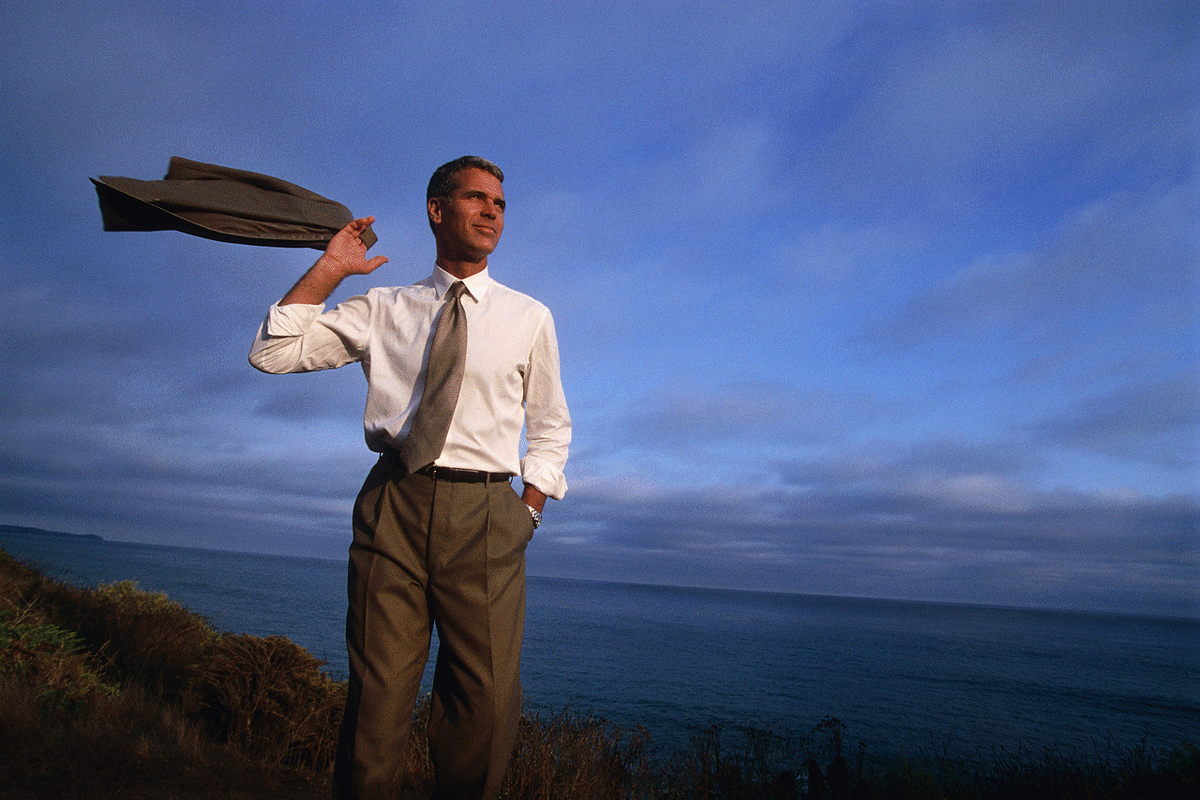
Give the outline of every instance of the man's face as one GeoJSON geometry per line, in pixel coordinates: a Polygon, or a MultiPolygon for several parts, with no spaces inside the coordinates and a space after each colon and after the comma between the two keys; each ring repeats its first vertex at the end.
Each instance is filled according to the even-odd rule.
{"type": "Polygon", "coordinates": [[[503,230],[505,201],[500,181],[489,172],[476,168],[466,168],[456,174],[456,186],[448,198],[429,198],[428,209],[438,246],[438,255],[456,261],[477,262],[484,260],[496,247],[503,230]]]}

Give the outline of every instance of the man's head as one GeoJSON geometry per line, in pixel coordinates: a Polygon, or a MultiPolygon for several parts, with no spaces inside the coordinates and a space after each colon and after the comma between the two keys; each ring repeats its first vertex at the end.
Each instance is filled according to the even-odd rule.
{"type": "Polygon", "coordinates": [[[427,208],[430,225],[437,241],[439,257],[455,261],[486,262],[486,258],[494,249],[503,230],[505,201],[501,184],[504,175],[494,163],[478,157],[466,156],[439,167],[434,173],[427,189],[427,208]]]}
{"type": "Polygon", "coordinates": [[[427,188],[427,201],[436,197],[442,198],[449,197],[456,185],[458,172],[468,168],[481,169],[491,174],[502,183],[504,179],[503,173],[497,165],[481,157],[467,155],[441,165],[432,175],[427,188]]]}

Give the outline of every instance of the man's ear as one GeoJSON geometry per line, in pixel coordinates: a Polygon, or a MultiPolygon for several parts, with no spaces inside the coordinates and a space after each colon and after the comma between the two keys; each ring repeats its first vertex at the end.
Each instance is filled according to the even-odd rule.
{"type": "Polygon", "coordinates": [[[440,224],[442,217],[441,198],[437,197],[432,197],[427,200],[427,210],[430,223],[435,225],[440,224]]]}

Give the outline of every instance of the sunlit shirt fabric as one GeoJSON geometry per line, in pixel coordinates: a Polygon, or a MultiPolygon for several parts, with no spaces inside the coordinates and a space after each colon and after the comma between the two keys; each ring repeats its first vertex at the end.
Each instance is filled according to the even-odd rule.
{"type": "MultiPolygon", "coordinates": [[[[556,334],[550,311],[537,300],[495,282],[485,270],[464,280],[467,290],[462,299],[468,323],[468,342],[464,380],[445,446],[435,464],[454,468],[513,473],[552,498],[561,499],[568,488],[563,474],[571,435],[571,424],[561,382],[556,334]],[[526,432],[526,455],[519,457],[522,426],[526,432]]],[[[363,426],[368,447],[380,453],[404,440],[419,402],[424,383],[423,369],[445,293],[455,278],[436,266],[432,276],[409,287],[375,288],[326,312],[323,305],[272,305],[251,349],[250,363],[268,373],[304,372],[338,367],[360,361],[369,385],[363,426]]]]}

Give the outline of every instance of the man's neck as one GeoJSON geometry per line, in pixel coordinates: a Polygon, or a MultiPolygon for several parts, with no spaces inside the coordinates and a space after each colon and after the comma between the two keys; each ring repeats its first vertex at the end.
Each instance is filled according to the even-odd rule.
{"type": "Polygon", "coordinates": [[[485,256],[482,261],[477,262],[467,261],[458,261],[439,257],[436,261],[437,266],[456,278],[461,280],[477,274],[487,268],[487,259],[485,256]]]}

